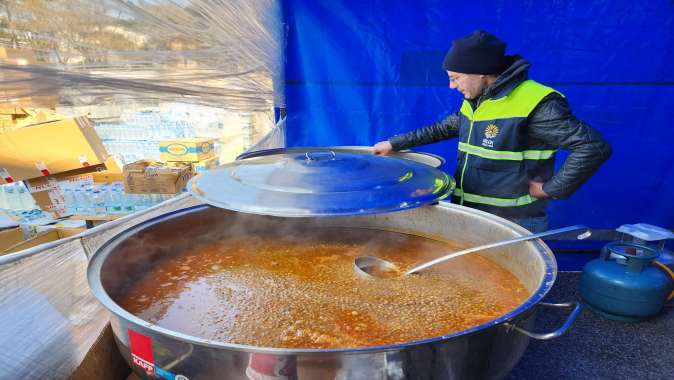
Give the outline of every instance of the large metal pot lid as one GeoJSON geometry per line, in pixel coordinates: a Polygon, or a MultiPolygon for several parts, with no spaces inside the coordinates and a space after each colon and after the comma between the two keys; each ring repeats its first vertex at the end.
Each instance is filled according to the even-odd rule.
{"type": "MultiPolygon", "coordinates": [[[[287,148],[279,148],[253,151],[243,153],[237,157],[237,160],[273,154],[284,153],[302,153],[308,150],[317,151],[333,151],[336,153],[344,152],[349,153],[358,153],[371,155],[373,151],[371,146],[331,146],[329,147],[309,147],[287,148]]],[[[446,162],[443,157],[434,154],[409,150],[404,150],[400,151],[393,151],[388,156],[403,158],[425,164],[433,167],[438,168],[446,162]]]]}
{"type": "Polygon", "coordinates": [[[188,184],[188,190],[197,199],[214,206],[241,212],[289,217],[301,217],[358,215],[398,211],[433,203],[447,197],[455,187],[454,179],[442,171],[421,163],[395,157],[386,157],[345,152],[293,148],[292,152],[282,152],[239,160],[218,167],[194,177],[188,184]]]}

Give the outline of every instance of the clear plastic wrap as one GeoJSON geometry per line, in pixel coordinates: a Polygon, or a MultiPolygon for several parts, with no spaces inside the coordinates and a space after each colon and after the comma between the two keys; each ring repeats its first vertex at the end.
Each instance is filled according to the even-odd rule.
{"type": "MultiPolygon", "coordinates": [[[[0,3],[0,108],[23,107],[52,108],[65,114],[87,114],[95,118],[117,118],[145,106],[176,112],[178,105],[194,104],[226,110],[238,117],[247,117],[253,121],[237,124],[266,124],[266,129],[249,128],[244,147],[278,147],[284,144],[283,124],[274,126],[274,107],[283,107],[283,53],[284,37],[280,3],[273,0],[30,0],[10,0],[0,3]]],[[[190,196],[181,196],[152,208],[89,230],[82,235],[0,257],[0,379],[60,379],[70,377],[81,364],[109,321],[107,313],[90,292],[86,279],[87,257],[112,236],[138,223],[163,213],[196,204],[190,196]]]]}
{"type": "Polygon", "coordinates": [[[5,58],[0,57],[0,102],[47,106],[51,103],[68,106],[151,103],[162,101],[175,101],[208,105],[239,111],[269,111],[274,105],[283,106],[283,32],[280,3],[273,0],[172,0],[7,0],[0,5],[0,46],[5,48],[5,58]]]}
{"type": "Polygon", "coordinates": [[[67,378],[80,363],[107,323],[108,318],[104,309],[90,293],[86,279],[87,260],[81,245],[74,240],[16,262],[0,266],[0,379],[67,378]]]}
{"type": "Polygon", "coordinates": [[[89,290],[86,275],[88,257],[113,236],[141,222],[170,211],[199,204],[190,196],[180,196],[172,199],[148,210],[89,230],[81,235],[0,257],[0,379],[68,379],[81,364],[104,330],[109,320],[108,313],[89,290]]]}

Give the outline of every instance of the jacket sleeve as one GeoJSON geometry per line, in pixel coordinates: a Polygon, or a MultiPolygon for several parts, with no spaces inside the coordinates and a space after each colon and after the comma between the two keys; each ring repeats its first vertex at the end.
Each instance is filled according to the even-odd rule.
{"type": "Polygon", "coordinates": [[[566,99],[557,93],[553,93],[544,98],[529,116],[528,131],[530,136],[541,140],[547,144],[571,151],[560,170],[549,180],[543,186],[543,190],[552,197],[556,199],[569,197],[598,170],[601,165],[610,157],[612,150],[610,146],[597,131],[573,115],[566,99]]]}
{"type": "Polygon", "coordinates": [[[389,140],[394,150],[398,151],[420,145],[428,144],[452,138],[457,137],[459,133],[459,117],[458,113],[454,113],[442,120],[433,124],[406,133],[393,136],[389,140]]]}

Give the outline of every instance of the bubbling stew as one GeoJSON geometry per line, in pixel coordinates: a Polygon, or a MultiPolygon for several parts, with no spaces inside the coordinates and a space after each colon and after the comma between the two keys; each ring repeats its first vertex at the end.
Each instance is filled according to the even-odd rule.
{"type": "Polygon", "coordinates": [[[349,348],[402,343],[449,334],[484,323],[510,311],[524,301],[529,295],[517,278],[497,264],[478,254],[463,256],[410,276],[379,279],[361,277],[353,270],[353,260],[360,255],[378,256],[392,262],[405,271],[422,262],[461,248],[458,244],[394,232],[353,228],[316,227],[290,232],[246,233],[196,245],[193,249],[178,253],[154,265],[114,300],[128,311],[147,321],[175,331],[215,341],[261,347],[292,348],[349,348]]]}

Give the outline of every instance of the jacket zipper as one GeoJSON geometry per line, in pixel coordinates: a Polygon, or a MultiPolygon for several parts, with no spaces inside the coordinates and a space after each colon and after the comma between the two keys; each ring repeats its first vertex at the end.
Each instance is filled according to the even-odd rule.
{"type": "MultiPolygon", "coordinates": [[[[464,163],[461,174],[460,188],[461,192],[460,205],[464,205],[464,188],[463,188],[465,169],[466,169],[469,156],[470,153],[464,152],[465,155],[464,159],[464,163]]],[[[471,105],[471,116],[468,137],[466,143],[470,144],[475,115],[483,97],[484,96],[480,96],[476,104],[474,112],[471,105]]],[[[470,106],[470,101],[469,104],[470,106]]]]}

